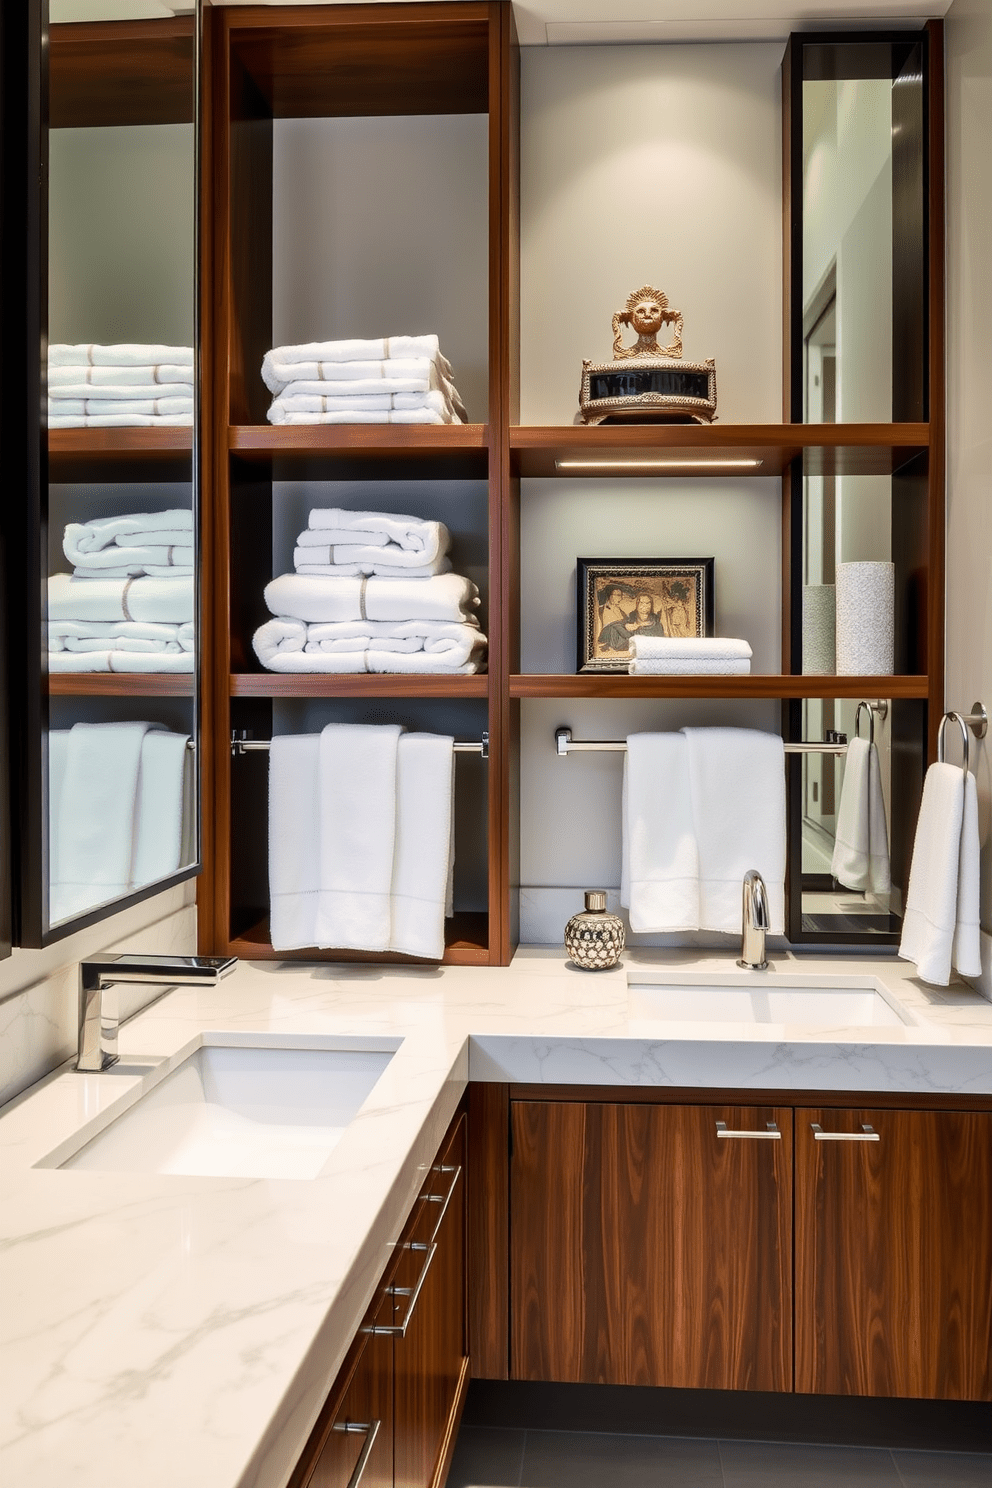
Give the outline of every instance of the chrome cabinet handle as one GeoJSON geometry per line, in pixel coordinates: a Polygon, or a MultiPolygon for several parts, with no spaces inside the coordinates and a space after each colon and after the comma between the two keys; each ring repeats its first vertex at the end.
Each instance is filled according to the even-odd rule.
{"type": "Polygon", "coordinates": [[[816,1141],[859,1142],[880,1142],[880,1136],[871,1125],[863,1124],[860,1132],[825,1132],[818,1123],[810,1123],[816,1141]]]}
{"type": "Polygon", "coordinates": [[[717,1136],[722,1139],[733,1138],[760,1140],[781,1140],[782,1134],[774,1122],[766,1123],[767,1130],[739,1130],[729,1129],[723,1121],[716,1121],[717,1136]]]}
{"type": "Polygon", "coordinates": [[[408,1242],[408,1249],[427,1252],[415,1285],[411,1288],[403,1287],[390,1287],[391,1294],[410,1298],[401,1324],[375,1324],[370,1331],[375,1334],[404,1338],[413,1318],[419,1297],[438,1249],[437,1238],[462,1170],[460,1165],[446,1170],[453,1173],[451,1184],[442,1202],[440,1196],[430,1196],[443,1204],[428,1242],[408,1242]]]}
{"type": "Polygon", "coordinates": [[[372,1451],[382,1422],[377,1419],[369,1423],[348,1422],[336,1423],[333,1428],[337,1432],[364,1434],[366,1438],[354,1470],[347,1484],[347,1488],[358,1488],[372,1451]]]}

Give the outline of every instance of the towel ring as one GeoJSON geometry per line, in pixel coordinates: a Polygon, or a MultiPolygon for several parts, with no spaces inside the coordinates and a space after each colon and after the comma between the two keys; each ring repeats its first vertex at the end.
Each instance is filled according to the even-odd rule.
{"type": "Polygon", "coordinates": [[[962,765],[963,773],[967,776],[969,772],[970,762],[969,735],[969,728],[963,716],[952,710],[942,715],[938,731],[937,750],[938,762],[944,763],[944,737],[945,725],[952,721],[957,723],[961,732],[963,748],[963,761],[962,765]]]}
{"type": "Polygon", "coordinates": [[[859,728],[862,709],[866,709],[868,713],[869,727],[869,746],[874,745],[874,711],[871,703],[864,701],[860,701],[856,710],[855,725],[855,733],[856,737],[860,738],[860,733],[859,728]]]}

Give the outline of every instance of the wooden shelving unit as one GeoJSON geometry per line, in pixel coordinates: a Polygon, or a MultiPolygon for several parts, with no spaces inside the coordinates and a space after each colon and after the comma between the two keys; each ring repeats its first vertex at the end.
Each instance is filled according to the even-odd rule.
{"type": "MultiPolygon", "coordinates": [[[[200,899],[201,948],[263,959],[273,955],[259,892],[237,885],[232,860],[265,854],[264,755],[232,766],[229,730],[241,726],[264,738],[278,710],[322,699],[370,705],[363,717],[395,718],[427,701],[490,732],[486,793],[488,911],[455,916],[445,959],[454,964],[506,964],[514,947],[518,800],[515,763],[522,701],[561,698],[778,700],[793,738],[804,699],[892,699],[903,791],[921,760],[921,721],[942,705],[942,259],[938,230],[929,231],[929,402],[925,415],[885,424],[803,425],[795,394],[795,348],[789,349],[782,424],[523,427],[518,418],[518,55],[508,3],[466,3],[286,8],[219,6],[207,12],[207,155],[202,179],[209,241],[203,282],[207,395],[203,450],[210,510],[204,533],[207,603],[204,614],[206,863],[200,899]],[[489,116],[488,406],[483,422],[437,428],[362,426],[270,427],[264,419],[269,397],[256,372],[273,337],[271,234],[273,121],[279,118],[474,112],[489,116]],[[519,526],[529,478],[774,479],[782,506],[783,628],[780,671],[743,677],[642,677],[521,671],[519,526]],[[475,677],[277,675],[256,670],[250,644],[263,586],[274,573],[269,533],[273,481],[483,479],[488,482],[488,675],[475,677]],[[800,497],[804,475],[889,477],[899,524],[896,677],[799,676],[800,497]]],[[[941,211],[941,162],[934,150],[943,98],[936,84],[930,90],[930,213],[941,211]]],[[[784,215],[787,323],[798,242],[789,169],[784,215]]],[[[797,160],[791,123],[797,87],[788,61],[783,114],[787,163],[797,160]]],[[[931,78],[941,77],[940,23],[926,30],[931,78]]],[[[307,951],[298,958],[361,959],[352,953],[307,951]]]]}
{"type": "Polygon", "coordinates": [[[190,674],[157,674],[49,673],[48,695],[66,697],[103,697],[126,698],[153,697],[174,697],[193,698],[195,691],[195,677],[190,674]]]}

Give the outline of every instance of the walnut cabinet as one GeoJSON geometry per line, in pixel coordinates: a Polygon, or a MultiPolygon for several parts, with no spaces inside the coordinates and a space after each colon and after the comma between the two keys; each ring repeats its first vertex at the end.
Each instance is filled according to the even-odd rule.
{"type": "Polygon", "coordinates": [[[466,1118],[458,1116],[430,1170],[395,1252],[397,1259],[383,1278],[291,1480],[291,1488],[429,1488],[439,1488],[446,1476],[468,1381],[465,1291],[466,1118]]]}
{"type": "MultiPolygon", "coordinates": [[[[796,1106],[780,1093],[769,1106],[539,1098],[509,1099],[508,1365],[509,1378],[977,1401],[992,1399],[990,1352],[992,1338],[992,1108],[962,1110],[861,1109],[848,1105],[796,1106]]],[[[501,1276],[491,1257],[501,1234],[472,1216],[477,1249],[490,1257],[484,1276],[501,1276]]],[[[499,1372],[497,1354],[481,1340],[474,1372],[499,1372]]]]}

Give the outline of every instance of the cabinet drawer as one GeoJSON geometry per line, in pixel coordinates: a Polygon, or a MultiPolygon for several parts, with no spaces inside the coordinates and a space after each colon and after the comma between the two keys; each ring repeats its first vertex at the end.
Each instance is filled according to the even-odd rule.
{"type": "Polygon", "coordinates": [[[393,1488],[393,1350],[391,1338],[374,1330],[392,1317],[393,1300],[388,1293],[383,1293],[377,1310],[372,1313],[353,1349],[351,1363],[346,1365],[344,1389],[335,1390],[292,1479],[290,1488],[393,1488]]]}

